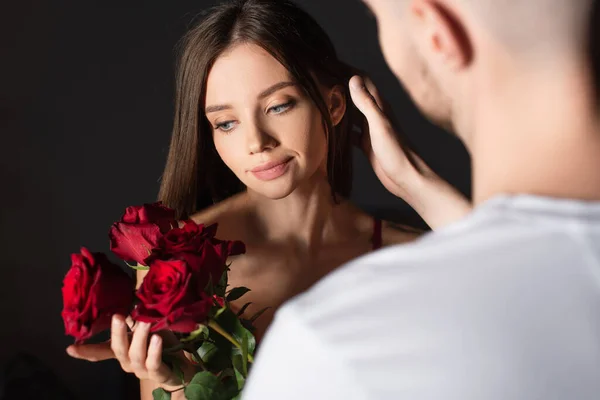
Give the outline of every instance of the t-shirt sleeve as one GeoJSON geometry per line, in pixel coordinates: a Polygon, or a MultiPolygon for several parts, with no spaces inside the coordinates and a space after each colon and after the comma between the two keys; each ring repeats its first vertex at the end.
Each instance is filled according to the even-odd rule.
{"type": "Polygon", "coordinates": [[[262,342],[242,395],[242,400],[282,400],[332,399],[361,400],[367,399],[360,391],[358,385],[340,359],[332,351],[289,306],[284,306],[278,313],[262,342]]]}

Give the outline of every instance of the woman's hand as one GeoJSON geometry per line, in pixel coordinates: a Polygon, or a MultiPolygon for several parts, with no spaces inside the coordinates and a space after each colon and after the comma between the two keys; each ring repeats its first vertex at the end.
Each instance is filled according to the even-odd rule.
{"type": "MultiPolygon", "coordinates": [[[[67,348],[67,353],[72,357],[94,362],[116,358],[124,371],[135,374],[141,380],[149,380],[168,391],[176,390],[182,387],[182,382],[162,360],[163,341],[172,342],[168,336],[162,337],[157,334],[153,334],[149,344],[150,324],[146,323],[135,323],[132,334],[128,332],[128,324],[133,327],[133,322],[115,314],[112,321],[110,341],[98,344],[92,344],[72,345],[67,348]]],[[[189,379],[194,375],[195,369],[192,363],[180,351],[179,355],[185,378],[189,379]]]]}
{"type": "Polygon", "coordinates": [[[461,218],[471,210],[471,204],[462,194],[432,171],[421,158],[401,143],[401,138],[396,132],[390,120],[386,115],[390,110],[380,97],[373,81],[355,75],[349,82],[351,96],[354,103],[366,118],[368,126],[363,128],[361,140],[361,146],[368,158],[378,178],[388,191],[404,200],[419,213],[431,228],[435,229],[461,218]]]}

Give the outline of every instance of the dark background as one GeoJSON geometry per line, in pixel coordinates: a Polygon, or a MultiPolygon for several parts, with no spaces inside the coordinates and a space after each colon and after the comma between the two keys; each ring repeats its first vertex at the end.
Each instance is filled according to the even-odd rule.
{"type": "MultiPolygon", "coordinates": [[[[65,336],[60,316],[62,279],[69,266],[69,255],[84,245],[95,251],[108,251],[107,229],[119,217],[125,206],[152,201],[156,198],[159,179],[166,155],[172,120],[174,46],[194,16],[216,1],[113,1],[22,0],[9,4],[3,1],[0,11],[0,235],[0,375],[19,352],[27,352],[48,369],[79,399],[125,399],[125,375],[113,361],[96,364],[70,359],[64,350],[71,340],[65,336]]],[[[428,124],[416,110],[384,63],[377,41],[376,25],[359,0],[301,0],[301,4],[320,22],[331,36],[342,59],[370,73],[385,98],[391,103],[404,130],[426,161],[443,176],[465,193],[470,191],[468,156],[457,140],[428,124]]],[[[381,187],[364,158],[357,153],[353,201],[378,216],[398,221],[414,220],[415,214],[381,187]]],[[[10,376],[24,378],[20,399],[35,391],[36,384],[50,385],[54,380],[43,374],[44,370],[12,366],[10,376]]],[[[51,389],[35,398],[50,398],[51,389]]],[[[4,380],[0,379],[0,399],[4,380]]]]}

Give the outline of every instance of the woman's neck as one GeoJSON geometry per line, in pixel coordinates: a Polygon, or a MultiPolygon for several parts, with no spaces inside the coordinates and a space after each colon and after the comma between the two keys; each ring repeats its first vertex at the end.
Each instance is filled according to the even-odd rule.
{"type": "Polygon", "coordinates": [[[270,199],[260,194],[250,190],[246,193],[246,200],[250,202],[255,214],[249,217],[254,219],[253,225],[257,226],[258,234],[263,238],[270,241],[293,240],[300,246],[309,249],[317,247],[322,243],[324,239],[335,234],[340,228],[337,222],[340,218],[335,218],[335,211],[340,207],[334,201],[329,183],[325,179],[321,178],[306,183],[301,187],[296,188],[293,193],[281,199],[270,199]]]}

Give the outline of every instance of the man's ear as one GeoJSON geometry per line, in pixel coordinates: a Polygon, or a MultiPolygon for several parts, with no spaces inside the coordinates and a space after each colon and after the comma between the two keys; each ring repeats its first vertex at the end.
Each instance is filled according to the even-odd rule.
{"type": "Polygon", "coordinates": [[[329,92],[327,100],[327,104],[333,125],[336,126],[340,123],[346,111],[346,98],[345,93],[341,85],[335,85],[329,92]]]}
{"type": "Polygon", "coordinates": [[[410,15],[415,32],[415,36],[422,53],[432,61],[444,64],[449,69],[456,71],[466,67],[472,61],[472,45],[469,39],[464,26],[458,17],[440,3],[434,0],[414,0],[410,8],[410,15]]]}

